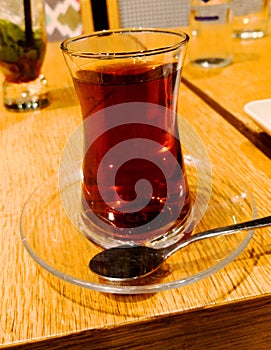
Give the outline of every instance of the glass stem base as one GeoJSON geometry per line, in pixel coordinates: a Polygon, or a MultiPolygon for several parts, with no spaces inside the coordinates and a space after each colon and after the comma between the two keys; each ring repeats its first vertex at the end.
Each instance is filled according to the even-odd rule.
{"type": "Polygon", "coordinates": [[[261,30],[241,30],[237,30],[233,32],[233,36],[234,38],[247,39],[255,39],[264,37],[266,35],[265,31],[261,30]]]}
{"type": "Polygon", "coordinates": [[[207,57],[203,58],[200,58],[192,60],[191,59],[191,64],[202,68],[222,68],[230,64],[231,62],[231,58],[207,57]]]}
{"type": "Polygon", "coordinates": [[[49,103],[49,99],[47,85],[47,81],[43,74],[41,74],[34,80],[24,83],[12,83],[5,81],[3,83],[3,92],[4,106],[10,110],[22,112],[30,110],[34,110],[46,107],[49,103]]]}

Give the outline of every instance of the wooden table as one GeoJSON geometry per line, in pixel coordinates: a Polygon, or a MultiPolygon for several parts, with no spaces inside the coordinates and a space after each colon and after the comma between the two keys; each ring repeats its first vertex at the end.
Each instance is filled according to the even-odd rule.
{"type": "Polygon", "coordinates": [[[270,20],[269,34],[263,38],[256,40],[247,40],[233,39],[233,60],[230,65],[221,69],[203,69],[187,64],[183,71],[183,82],[198,95],[202,97],[208,104],[218,112],[233,125],[252,142],[270,157],[271,155],[271,138],[244,112],[243,108],[246,103],[255,100],[269,98],[271,97],[271,62],[270,58],[271,52],[271,22],[270,20]]]}
{"type": "MultiPolygon", "coordinates": [[[[246,250],[225,268],[210,277],[188,286],[158,293],[143,295],[114,295],[83,289],[57,279],[41,270],[26,251],[20,239],[19,221],[22,208],[32,189],[57,171],[63,148],[69,136],[81,119],[79,106],[64,61],[57,44],[49,44],[44,70],[50,84],[51,102],[50,106],[40,111],[18,114],[6,111],[1,105],[0,114],[0,145],[1,149],[0,166],[1,171],[0,258],[1,271],[0,276],[0,348],[35,349],[181,349],[247,349],[270,349],[271,337],[271,278],[270,274],[271,230],[267,228],[257,231],[246,250]]],[[[235,173],[245,181],[255,197],[259,216],[270,215],[271,187],[271,160],[199,97],[182,84],[180,92],[182,115],[195,129],[206,145],[212,165],[222,166],[226,174],[235,173]]]]}

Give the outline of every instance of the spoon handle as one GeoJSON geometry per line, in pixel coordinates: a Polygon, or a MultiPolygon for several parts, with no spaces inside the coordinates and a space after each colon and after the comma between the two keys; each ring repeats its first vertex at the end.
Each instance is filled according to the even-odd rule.
{"type": "Polygon", "coordinates": [[[171,255],[177,251],[177,250],[190,244],[190,243],[202,240],[206,238],[210,238],[215,237],[222,235],[228,235],[234,233],[238,231],[247,230],[264,227],[271,226],[271,216],[261,218],[252,220],[244,222],[212,229],[190,236],[186,239],[182,241],[175,243],[175,247],[171,246],[164,249],[164,256],[167,257],[171,255]]]}

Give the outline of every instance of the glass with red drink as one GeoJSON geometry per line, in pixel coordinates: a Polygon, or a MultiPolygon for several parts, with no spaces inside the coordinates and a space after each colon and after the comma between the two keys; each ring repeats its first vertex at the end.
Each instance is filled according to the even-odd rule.
{"type": "Polygon", "coordinates": [[[82,225],[88,237],[100,245],[107,247],[119,244],[151,244],[157,246],[168,245],[179,239],[185,234],[191,212],[190,195],[184,165],[178,126],[177,106],[181,71],[189,38],[185,33],[159,29],[124,29],[120,30],[99,32],[66,40],[60,45],[72,77],[83,115],[84,143],[82,169],[82,225]]]}

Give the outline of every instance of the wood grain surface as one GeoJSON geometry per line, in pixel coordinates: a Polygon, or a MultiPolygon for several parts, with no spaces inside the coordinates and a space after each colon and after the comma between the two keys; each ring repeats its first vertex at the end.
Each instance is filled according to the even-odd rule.
{"type": "MultiPolygon", "coordinates": [[[[271,62],[270,58],[271,36],[271,20],[268,33],[264,38],[253,40],[247,40],[233,39],[233,60],[230,65],[221,69],[204,69],[192,66],[191,64],[187,63],[183,71],[183,80],[186,85],[200,96],[253,143],[271,158],[271,137],[247,115],[243,109],[244,105],[249,102],[254,100],[271,98],[271,62]]],[[[189,47],[188,49],[188,59],[189,57],[189,47]]]]}
{"type": "MultiPolygon", "coordinates": [[[[270,259],[271,249],[271,229],[259,229],[244,252],[225,268],[205,279],[184,287],[163,292],[143,295],[126,295],[106,294],[81,288],[58,279],[40,268],[26,251],[20,239],[19,226],[20,215],[24,204],[35,187],[51,175],[57,172],[63,148],[72,132],[81,121],[80,110],[68,72],[57,44],[53,43],[48,46],[44,72],[48,79],[51,96],[51,105],[43,110],[19,114],[6,111],[1,104],[0,113],[0,167],[1,171],[0,254],[0,348],[37,349],[189,349],[232,349],[245,350],[256,349],[269,350],[271,341],[271,317],[270,313],[271,293],[270,259]]],[[[268,157],[198,96],[182,84],[180,91],[180,113],[196,131],[205,144],[212,165],[220,167],[225,175],[233,176],[245,182],[255,197],[259,216],[270,215],[271,187],[271,163],[268,157]]],[[[257,60],[253,60],[251,67],[257,66],[257,60]]],[[[266,94],[269,88],[266,81],[266,94]]]]}

